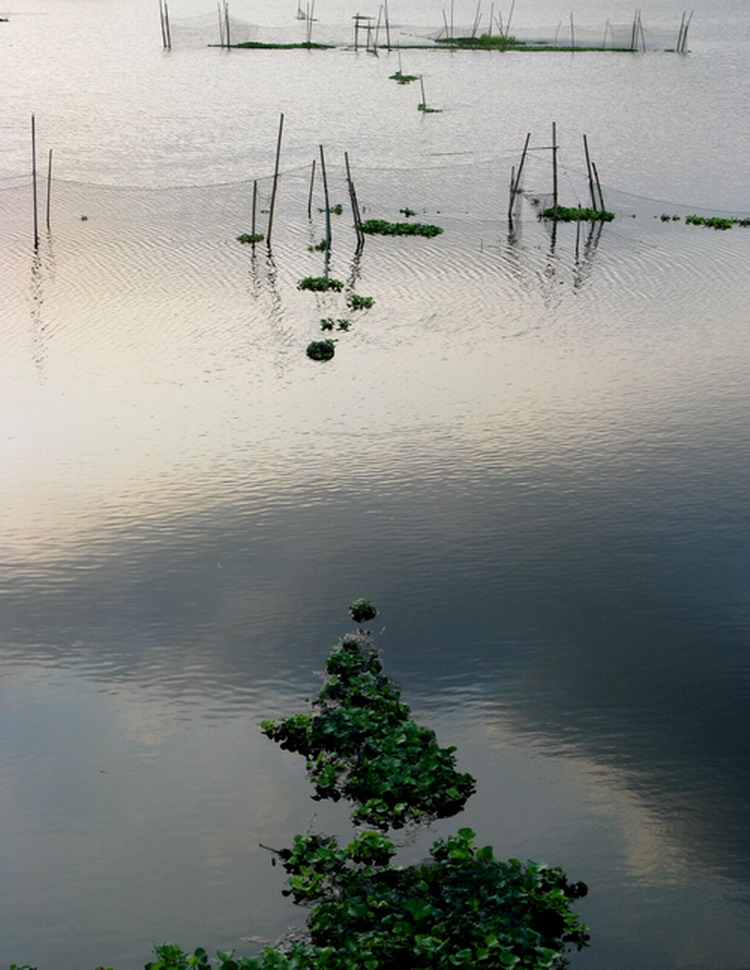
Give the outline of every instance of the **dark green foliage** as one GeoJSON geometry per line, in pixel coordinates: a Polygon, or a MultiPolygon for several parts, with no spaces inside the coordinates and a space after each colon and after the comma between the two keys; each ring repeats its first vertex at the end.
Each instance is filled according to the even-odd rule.
{"type": "Polygon", "coordinates": [[[398,71],[393,74],[389,76],[389,78],[398,81],[396,82],[403,85],[406,84],[411,83],[417,80],[419,76],[413,75],[404,74],[400,71],[398,71]]]}
{"type": "Polygon", "coordinates": [[[382,673],[382,665],[368,635],[361,632],[345,637],[326,663],[327,678],[311,713],[294,715],[278,722],[264,721],[261,729],[285,749],[298,752],[306,758],[308,774],[315,789],[314,799],[348,800],[356,804],[351,816],[357,825],[365,823],[379,829],[402,828],[405,824],[456,815],[474,790],[474,778],[455,771],[454,748],[439,748],[434,732],[413,722],[395,687],[382,673]]]}
{"type": "Polygon", "coordinates": [[[750,226],[750,218],[743,218],[745,219],[721,217],[717,216],[705,217],[694,215],[690,215],[685,218],[685,224],[705,226],[717,230],[726,230],[731,228],[735,225],[746,227],[750,226]]]}
{"type": "Polygon", "coordinates": [[[291,43],[268,43],[248,41],[230,45],[232,48],[265,49],[281,50],[292,49],[325,50],[332,49],[334,45],[329,45],[311,42],[291,43]]]}
{"type": "Polygon", "coordinates": [[[399,212],[408,218],[416,214],[415,210],[411,210],[411,209],[407,207],[399,210],[399,212]]]}
{"type": "Polygon", "coordinates": [[[312,252],[315,251],[325,251],[329,249],[329,244],[326,239],[322,239],[319,243],[313,246],[308,246],[308,251],[312,252]]]}
{"type": "Polygon", "coordinates": [[[245,244],[254,244],[259,242],[264,239],[264,235],[261,233],[257,233],[253,234],[242,234],[236,238],[238,242],[245,244]]]}
{"type": "Polygon", "coordinates": [[[373,296],[363,296],[353,293],[348,296],[347,304],[351,310],[358,310],[371,308],[374,302],[373,296]]]}
{"type": "Polygon", "coordinates": [[[411,222],[395,223],[380,219],[370,219],[363,222],[361,226],[363,232],[369,234],[392,235],[416,235],[430,237],[441,234],[443,229],[437,226],[411,222]]]}
{"type": "Polygon", "coordinates": [[[343,284],[340,280],[323,277],[305,277],[298,282],[297,288],[301,290],[307,290],[321,292],[332,290],[338,292],[343,289],[343,284]]]}
{"type": "Polygon", "coordinates": [[[353,601],[349,608],[349,612],[353,620],[358,623],[366,622],[375,618],[377,614],[377,610],[369,600],[360,598],[353,601]]]}
{"type": "Polygon", "coordinates": [[[334,357],[335,349],[335,343],[331,338],[320,341],[313,341],[309,343],[306,349],[307,356],[311,359],[318,361],[327,361],[334,357]]]}
{"type": "Polygon", "coordinates": [[[441,113],[441,109],[437,109],[429,107],[424,103],[420,103],[416,106],[420,112],[427,113],[441,113]]]}
{"type": "MultiPolygon", "coordinates": [[[[608,222],[614,220],[614,213],[604,210],[597,210],[589,208],[585,208],[558,206],[556,216],[557,220],[562,222],[581,221],[597,221],[608,222]]],[[[545,219],[554,219],[556,214],[553,206],[542,211],[539,217],[545,219]]]]}

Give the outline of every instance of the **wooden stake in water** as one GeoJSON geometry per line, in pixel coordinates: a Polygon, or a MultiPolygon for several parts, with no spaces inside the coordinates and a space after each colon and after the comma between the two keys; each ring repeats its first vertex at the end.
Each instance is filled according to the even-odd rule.
{"type": "Polygon", "coordinates": [[[326,222],[326,233],[325,240],[326,244],[325,251],[325,274],[328,275],[331,243],[331,230],[330,205],[323,146],[319,146],[321,166],[321,172],[324,195],[324,199],[326,222]]]}
{"type": "Polygon", "coordinates": [[[217,9],[218,19],[219,33],[220,47],[223,49],[225,45],[224,30],[224,20],[221,6],[220,2],[217,2],[217,9]]]}
{"type": "Polygon", "coordinates": [[[518,172],[512,185],[508,215],[510,222],[512,219],[512,211],[515,200],[520,184],[521,178],[530,140],[530,131],[526,137],[524,146],[519,166],[518,172]]]}
{"type": "Polygon", "coordinates": [[[571,43],[571,47],[575,50],[575,41],[574,24],[573,13],[571,10],[570,17],[570,23],[571,43]]]}
{"type": "Polygon", "coordinates": [[[589,186],[593,209],[597,209],[597,202],[595,193],[593,176],[588,146],[587,135],[583,133],[583,139],[586,163],[587,167],[589,186]]]}
{"type": "Polygon", "coordinates": [[[424,84],[422,75],[420,75],[420,84],[421,88],[422,100],[420,107],[422,111],[427,111],[427,104],[426,100],[424,84]]]}
{"type": "Polygon", "coordinates": [[[160,24],[163,47],[163,49],[167,49],[167,39],[165,26],[163,4],[163,0],[159,0],[159,4],[160,24]]]}
{"type": "Polygon", "coordinates": [[[558,182],[557,159],[557,152],[558,150],[556,134],[556,123],[552,122],[552,142],[553,164],[553,220],[557,221],[558,197],[558,182]]]}
{"type": "Polygon", "coordinates": [[[252,208],[251,231],[252,237],[255,238],[256,234],[256,221],[257,199],[257,180],[253,180],[253,185],[252,208]]]}
{"type": "Polygon", "coordinates": [[[596,186],[598,191],[599,199],[599,208],[601,212],[605,211],[605,203],[603,197],[601,186],[596,166],[594,162],[592,162],[592,167],[594,175],[596,186]]]}
{"type": "Polygon", "coordinates": [[[357,248],[361,249],[364,243],[364,234],[362,228],[362,224],[355,187],[351,175],[348,153],[345,151],[345,164],[350,195],[350,199],[357,238],[357,248]]]}
{"type": "Polygon", "coordinates": [[[38,224],[37,193],[37,181],[36,148],[35,117],[32,113],[31,120],[31,137],[32,159],[32,180],[33,202],[33,235],[34,249],[38,248],[39,243],[38,224]]]}
{"type": "Polygon", "coordinates": [[[312,203],[314,184],[316,160],[313,158],[311,169],[308,198],[307,210],[308,220],[311,220],[312,216],[312,203]]]}
{"type": "Polygon", "coordinates": [[[269,217],[267,235],[267,243],[269,250],[271,246],[271,240],[275,203],[278,183],[280,155],[284,118],[284,114],[281,112],[279,125],[274,173],[271,199],[269,209],[269,217]]]}
{"type": "Polygon", "coordinates": [[[388,51],[390,52],[391,48],[390,26],[389,17],[389,13],[387,0],[385,0],[384,5],[385,24],[386,38],[386,43],[388,51]]]}
{"type": "Polygon", "coordinates": [[[52,149],[49,149],[48,158],[47,184],[46,205],[46,227],[49,233],[50,227],[51,184],[52,176],[52,158],[53,154],[52,149]]]}
{"type": "Polygon", "coordinates": [[[224,13],[225,25],[226,45],[228,50],[231,46],[230,29],[230,22],[228,4],[228,0],[224,0],[224,13]]]}

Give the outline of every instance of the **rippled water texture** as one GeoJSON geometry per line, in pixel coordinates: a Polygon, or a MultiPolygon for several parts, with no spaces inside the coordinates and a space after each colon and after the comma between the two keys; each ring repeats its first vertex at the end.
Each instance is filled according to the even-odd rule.
{"type": "MultiPolygon", "coordinates": [[[[303,917],[280,894],[282,878],[258,843],[277,846],[310,827],[346,832],[345,810],[309,802],[303,764],[260,736],[259,720],[299,710],[316,689],[324,655],[347,628],[346,604],[362,594],[378,603],[377,640],[410,705],[479,781],[461,820],[501,854],[558,863],[592,888],[582,907],[594,944],[571,964],[584,970],[746,970],[749,964],[748,641],[750,228],[720,232],[686,224],[688,214],[749,216],[747,18],[744,3],[705,4],[694,13],[689,57],[665,53],[682,14],[661,4],[642,13],[652,44],[647,54],[480,55],[401,51],[404,72],[422,73],[433,116],[416,112],[421,91],[388,80],[399,62],[390,54],[220,51],[196,41],[201,3],[172,3],[175,49],[162,52],[155,3],[47,1],[17,5],[0,31],[7,86],[0,111],[0,241],[3,257],[0,458],[3,530],[0,570],[0,850],[3,878],[0,966],[26,962],[45,970],[142,967],[154,942],[252,951],[303,917]],[[581,135],[587,133],[613,222],[593,229],[540,224],[534,202],[551,193],[551,121],[558,123],[561,202],[589,202],[581,135]],[[433,239],[371,237],[356,255],[342,153],[348,152],[364,215],[396,220],[405,206],[446,231],[433,239]],[[320,147],[323,143],[334,215],[330,273],[345,284],[341,295],[300,292],[298,279],[324,272],[320,147]],[[236,236],[251,229],[255,181],[257,229],[267,233],[279,115],[285,120],[272,249],[239,245],[236,236]],[[313,364],[303,352],[327,317],[351,319],[329,364],[313,364]],[[30,114],[36,113],[41,240],[32,246],[30,114]],[[533,144],[512,226],[508,224],[508,181],[529,130],[533,144]],[[375,298],[372,310],[352,312],[344,302],[351,291],[375,298]],[[45,221],[47,151],[53,149],[49,231],[45,221]],[[308,221],[311,161],[318,164],[308,221]]],[[[235,1],[232,15],[275,37],[299,31],[293,7],[235,1]]],[[[390,11],[404,37],[440,28],[441,12],[407,0],[390,11]]],[[[580,35],[632,20],[632,9],[588,5],[574,12],[580,35]]],[[[517,27],[552,35],[570,11],[517,3],[517,27]]],[[[318,0],[318,31],[347,36],[349,5],[318,0]]],[[[404,861],[424,854],[432,833],[404,848],[404,861]]],[[[456,6],[456,20],[471,23],[476,8],[456,6]]]]}

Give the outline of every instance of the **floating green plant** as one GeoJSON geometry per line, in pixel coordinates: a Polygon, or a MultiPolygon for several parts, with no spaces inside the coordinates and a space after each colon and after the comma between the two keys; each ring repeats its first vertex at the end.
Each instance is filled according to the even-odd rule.
{"type": "Polygon", "coordinates": [[[353,601],[349,608],[349,612],[353,620],[358,623],[366,622],[375,618],[377,614],[377,610],[369,600],[360,598],[353,601]]]}
{"type": "Polygon", "coordinates": [[[306,349],[306,354],[310,359],[318,361],[327,361],[333,358],[335,351],[335,341],[329,338],[319,341],[313,341],[309,343],[306,349]]]}
{"type": "Polygon", "coordinates": [[[394,223],[379,219],[368,219],[361,224],[362,231],[368,234],[393,235],[405,236],[410,235],[417,235],[427,237],[432,237],[442,233],[443,229],[439,226],[417,223],[394,223]]]}
{"type": "Polygon", "coordinates": [[[604,210],[598,210],[586,208],[558,206],[556,210],[552,207],[543,210],[539,215],[540,218],[547,219],[556,219],[563,222],[586,221],[597,221],[608,222],[614,220],[614,213],[604,210]]]}
{"type": "Polygon", "coordinates": [[[326,277],[305,277],[298,282],[297,288],[301,290],[307,290],[319,292],[323,292],[331,290],[338,292],[343,289],[343,282],[339,280],[326,277]]]}
{"type": "MultiPolygon", "coordinates": [[[[233,48],[248,49],[266,49],[279,50],[296,49],[323,50],[332,49],[334,45],[310,42],[292,43],[268,43],[252,41],[228,45],[233,48]]],[[[212,47],[218,45],[208,45],[212,47]]]]}
{"type": "Polygon", "coordinates": [[[347,304],[352,310],[370,309],[374,302],[373,297],[369,296],[363,296],[353,293],[348,297],[347,304]]]}
{"type": "Polygon", "coordinates": [[[416,215],[416,211],[406,207],[399,210],[400,214],[402,214],[408,218],[416,215]]]}
{"type": "Polygon", "coordinates": [[[337,322],[338,326],[337,329],[341,331],[348,331],[351,325],[349,319],[338,319],[337,322]]]}
{"type": "Polygon", "coordinates": [[[321,330],[326,331],[331,331],[334,329],[335,323],[334,319],[329,317],[330,318],[324,318],[320,320],[321,330]]]}
{"type": "MultiPolygon", "coordinates": [[[[328,207],[328,213],[340,215],[343,213],[343,205],[340,203],[328,207]]],[[[321,212],[327,211],[323,208],[319,208],[318,211],[321,212]]]]}
{"type": "Polygon", "coordinates": [[[257,233],[253,234],[242,234],[237,237],[237,241],[243,244],[254,244],[259,242],[264,239],[264,235],[261,233],[257,233]]]}
{"type": "Polygon", "coordinates": [[[313,246],[308,246],[308,251],[312,252],[315,251],[327,251],[329,247],[329,243],[326,239],[322,239],[319,243],[313,246]]]}
{"type": "Polygon", "coordinates": [[[715,216],[703,217],[694,214],[686,216],[685,221],[686,224],[705,226],[717,230],[726,230],[736,226],[746,227],[750,226],[750,218],[731,218],[715,216]]]}
{"type": "Polygon", "coordinates": [[[420,112],[427,113],[441,113],[441,109],[432,108],[423,103],[419,103],[417,107],[420,112]]]}
{"type": "Polygon", "coordinates": [[[413,75],[404,74],[400,71],[397,72],[389,76],[389,80],[390,79],[396,80],[398,84],[408,84],[418,80],[419,76],[413,75]]]}

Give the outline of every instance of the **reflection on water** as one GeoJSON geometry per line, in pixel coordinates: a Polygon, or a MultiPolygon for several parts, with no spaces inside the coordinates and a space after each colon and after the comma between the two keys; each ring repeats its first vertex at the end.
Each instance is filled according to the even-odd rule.
{"type": "MultiPolygon", "coordinates": [[[[347,628],[346,604],[364,594],[382,608],[376,629],[388,666],[419,719],[433,726],[480,783],[462,819],[502,853],[559,863],[593,888],[582,909],[592,925],[593,948],[574,959],[582,967],[739,970],[747,966],[748,772],[748,430],[747,231],[715,233],[657,219],[662,208],[623,191],[662,142],[637,153],[629,142],[632,105],[596,134],[617,219],[606,226],[542,225],[526,202],[509,231],[500,190],[518,133],[507,131],[508,157],[484,141],[494,116],[477,123],[476,74],[464,79],[449,57],[435,71],[455,83],[453,109],[413,127],[394,102],[375,99],[365,138],[345,111],[337,133],[313,131],[291,114],[272,253],[235,242],[249,227],[255,171],[270,172],[269,101],[253,128],[217,75],[198,99],[206,64],[197,57],[146,63],[141,78],[170,85],[172,107],[114,134],[112,153],[71,138],[69,107],[50,91],[49,133],[72,145],[68,164],[87,181],[55,183],[51,233],[32,251],[26,188],[3,188],[4,290],[0,470],[4,520],[0,586],[0,812],[6,892],[0,960],[64,969],[141,966],[155,941],[229,948],[248,936],[274,937],[296,918],[258,841],[279,846],[305,827],[345,828],[343,811],[310,803],[301,765],[261,737],[259,720],[297,710],[315,690],[324,653],[347,628]],[[433,240],[368,238],[360,253],[347,215],[334,218],[330,273],[346,282],[344,295],[300,293],[298,279],[321,272],[322,215],[306,218],[310,152],[330,136],[332,201],[347,200],[341,148],[351,151],[358,193],[369,214],[396,219],[405,204],[446,230],[433,240]],[[353,318],[329,365],[314,366],[303,354],[326,316],[353,318]],[[122,184],[157,170],[157,183],[211,182],[195,189],[95,188],[100,173],[122,184]],[[371,311],[349,315],[344,300],[350,290],[375,297],[371,311]],[[376,153],[372,141],[382,129],[390,142],[376,153]]],[[[521,89],[547,125],[549,79],[512,60],[486,62],[491,112],[507,113],[521,89]]],[[[695,60],[652,66],[646,59],[613,64],[609,98],[671,76],[719,70],[695,60]]],[[[580,60],[555,61],[567,131],[581,131],[580,60]]],[[[128,119],[146,113],[119,67],[104,78],[103,118],[121,96],[128,119]]],[[[375,60],[359,62],[363,96],[380,89],[375,60]]],[[[101,70],[96,59],[68,82],[79,94],[101,70]]],[[[710,168],[715,162],[714,120],[703,130],[710,168]]],[[[348,91],[348,66],[320,81],[348,91]]],[[[742,162],[721,189],[738,198],[742,162]]],[[[711,116],[711,98],[696,105],[696,118],[711,116]]],[[[225,57],[230,74],[249,62],[225,57]]],[[[430,835],[403,853],[423,853],[430,835]]]]}

